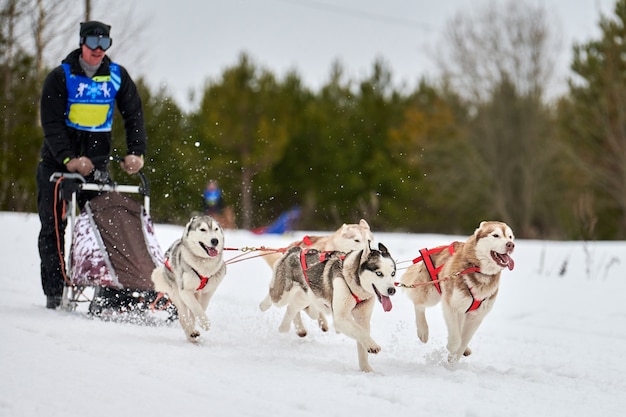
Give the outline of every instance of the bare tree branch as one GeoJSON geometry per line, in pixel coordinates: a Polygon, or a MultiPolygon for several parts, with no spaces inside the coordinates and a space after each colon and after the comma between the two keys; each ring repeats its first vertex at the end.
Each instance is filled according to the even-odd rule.
{"type": "Polygon", "coordinates": [[[505,80],[511,81],[521,94],[543,95],[545,88],[553,73],[556,52],[560,43],[558,36],[554,34],[546,12],[541,6],[533,7],[521,1],[511,0],[505,4],[499,4],[492,1],[487,6],[460,13],[447,24],[446,29],[443,51],[437,58],[445,76],[452,86],[467,98],[483,102],[493,94],[495,88],[505,80]]]}

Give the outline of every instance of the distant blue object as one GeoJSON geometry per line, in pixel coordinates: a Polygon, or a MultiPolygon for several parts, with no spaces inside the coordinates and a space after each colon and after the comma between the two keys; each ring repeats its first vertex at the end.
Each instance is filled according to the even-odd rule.
{"type": "Polygon", "coordinates": [[[205,201],[208,206],[214,206],[218,205],[219,202],[221,197],[221,191],[218,187],[217,189],[207,190],[204,193],[204,197],[205,201]]]}
{"type": "Polygon", "coordinates": [[[210,180],[207,185],[206,189],[203,193],[203,204],[205,213],[210,215],[217,214],[221,214],[223,207],[222,195],[221,190],[215,180],[210,180]]]}
{"type": "Polygon", "coordinates": [[[267,226],[258,228],[252,230],[253,233],[258,234],[282,234],[288,231],[292,230],[294,222],[299,218],[300,214],[300,210],[297,206],[287,211],[282,213],[274,222],[267,226]]]}

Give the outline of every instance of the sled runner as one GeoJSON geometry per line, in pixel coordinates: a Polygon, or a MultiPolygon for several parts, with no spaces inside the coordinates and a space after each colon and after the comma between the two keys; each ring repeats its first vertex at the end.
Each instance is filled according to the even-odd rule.
{"type": "MultiPolygon", "coordinates": [[[[149,213],[150,207],[149,186],[144,173],[139,171],[140,185],[119,185],[110,180],[106,171],[98,171],[93,177],[97,180],[88,183],[82,175],[71,173],[54,173],[49,180],[60,183],[61,197],[69,203],[68,212],[71,234],[70,250],[66,262],[66,279],[61,307],[74,312],[81,302],[88,302],[90,315],[103,317],[130,312],[147,313],[151,304],[157,297],[150,277],[154,268],[163,264],[164,256],[155,236],[153,224],[149,213]],[[79,213],[79,202],[88,192],[95,196],[86,201],[79,213]],[[143,205],[129,195],[134,194],[143,196],[143,205]]],[[[162,300],[159,307],[166,308],[167,300],[162,300]]],[[[170,318],[175,317],[175,311],[169,310],[170,318]]]]}

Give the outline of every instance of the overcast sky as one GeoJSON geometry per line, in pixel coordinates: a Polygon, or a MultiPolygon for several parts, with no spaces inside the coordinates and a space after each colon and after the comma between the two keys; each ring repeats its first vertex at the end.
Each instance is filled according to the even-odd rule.
{"type": "MultiPolygon", "coordinates": [[[[190,90],[200,91],[206,79],[218,77],[226,67],[235,65],[240,52],[246,51],[256,64],[269,69],[280,77],[288,70],[296,69],[309,87],[318,88],[328,80],[332,62],[340,59],[350,79],[369,77],[374,59],[383,57],[391,70],[395,84],[405,83],[412,87],[421,76],[437,76],[433,57],[445,25],[456,13],[466,11],[488,0],[212,0],[138,0],[133,2],[132,13],[120,15],[111,11],[129,8],[124,0],[109,1],[96,3],[93,18],[112,24],[112,36],[116,42],[109,54],[127,68],[135,78],[143,74],[152,86],[165,86],[183,108],[190,108],[187,97],[190,90]],[[129,18],[142,28],[129,49],[129,18]]],[[[543,5],[554,22],[554,30],[562,35],[562,51],[558,63],[555,84],[562,83],[567,73],[573,41],[582,42],[597,37],[600,13],[613,15],[615,0],[526,0],[531,5],[543,5]]]]}

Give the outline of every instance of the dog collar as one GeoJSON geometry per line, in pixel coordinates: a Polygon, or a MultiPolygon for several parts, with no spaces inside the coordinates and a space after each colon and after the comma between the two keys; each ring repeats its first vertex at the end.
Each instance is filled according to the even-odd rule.
{"type": "MultiPolygon", "coordinates": [[[[192,268],[194,272],[198,277],[200,279],[200,283],[196,291],[200,291],[201,290],[205,287],[209,280],[209,277],[206,277],[200,274],[196,269],[192,268]]],[[[172,268],[168,258],[164,261],[164,265],[168,270],[172,272],[172,268]]]]}

